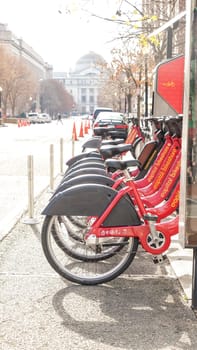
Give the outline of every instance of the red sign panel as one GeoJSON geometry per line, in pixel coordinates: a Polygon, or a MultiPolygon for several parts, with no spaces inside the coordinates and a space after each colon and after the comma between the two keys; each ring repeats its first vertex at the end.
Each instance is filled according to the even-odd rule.
{"type": "Polygon", "coordinates": [[[184,79],[184,56],[180,56],[169,61],[162,63],[157,69],[157,92],[169,105],[169,106],[175,110],[177,114],[183,114],[183,101],[184,79]]]}

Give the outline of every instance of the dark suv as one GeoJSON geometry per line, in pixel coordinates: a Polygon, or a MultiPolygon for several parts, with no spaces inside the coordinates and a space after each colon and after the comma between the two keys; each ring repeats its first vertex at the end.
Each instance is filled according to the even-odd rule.
{"type": "Polygon", "coordinates": [[[95,120],[100,112],[111,112],[113,111],[112,108],[104,107],[97,107],[94,111],[92,120],[93,124],[95,120]]]}
{"type": "Polygon", "coordinates": [[[125,118],[124,114],[117,112],[108,112],[107,111],[99,113],[93,125],[93,132],[95,136],[100,136],[103,138],[111,137],[113,139],[117,138],[121,138],[125,140],[127,138],[128,130],[128,125],[125,119],[125,118]]]}

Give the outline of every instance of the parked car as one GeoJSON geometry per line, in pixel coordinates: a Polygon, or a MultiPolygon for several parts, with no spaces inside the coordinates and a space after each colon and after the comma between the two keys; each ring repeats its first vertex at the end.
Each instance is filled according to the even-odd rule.
{"type": "Polygon", "coordinates": [[[31,124],[39,123],[39,113],[35,112],[31,112],[29,113],[28,113],[27,117],[31,124]]]}
{"type": "Polygon", "coordinates": [[[49,115],[50,114],[44,113],[40,113],[39,118],[40,122],[43,123],[49,123],[53,120],[52,119],[49,115]]]}
{"type": "Polygon", "coordinates": [[[95,136],[101,136],[104,138],[110,136],[112,139],[117,138],[123,138],[124,140],[127,138],[128,130],[128,124],[126,121],[125,115],[121,113],[117,112],[110,112],[104,111],[106,112],[100,112],[95,121],[93,125],[93,132],[95,136]]]}
{"type": "Polygon", "coordinates": [[[92,118],[93,122],[94,124],[94,122],[99,114],[99,113],[104,112],[112,112],[112,108],[104,107],[98,107],[94,110],[92,118]]]}
{"type": "Polygon", "coordinates": [[[88,120],[89,118],[89,114],[83,114],[82,117],[83,120],[88,120]]]}

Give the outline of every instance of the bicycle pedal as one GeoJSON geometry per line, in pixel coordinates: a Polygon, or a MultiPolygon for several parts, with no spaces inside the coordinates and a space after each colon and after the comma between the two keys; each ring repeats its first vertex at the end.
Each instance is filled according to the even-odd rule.
{"type": "Polygon", "coordinates": [[[167,256],[165,255],[160,255],[158,256],[154,256],[153,259],[154,264],[164,263],[163,262],[167,259],[167,256]]]}

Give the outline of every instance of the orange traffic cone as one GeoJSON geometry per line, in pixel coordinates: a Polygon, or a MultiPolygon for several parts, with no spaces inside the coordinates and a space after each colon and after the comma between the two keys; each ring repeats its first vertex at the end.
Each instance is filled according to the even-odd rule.
{"type": "Polygon", "coordinates": [[[73,124],[72,138],[75,142],[76,141],[78,140],[76,130],[75,121],[73,124]]]}
{"type": "Polygon", "coordinates": [[[85,134],[89,134],[88,133],[87,121],[85,121],[85,125],[84,132],[85,134]]]}
{"type": "Polygon", "coordinates": [[[80,137],[84,137],[83,128],[83,121],[81,121],[80,131],[79,136],[80,137]]]}
{"type": "Polygon", "coordinates": [[[20,121],[20,120],[19,118],[17,122],[18,126],[19,128],[21,126],[20,121]]]}

